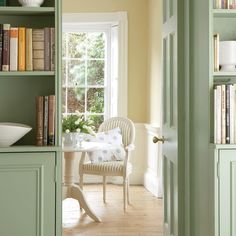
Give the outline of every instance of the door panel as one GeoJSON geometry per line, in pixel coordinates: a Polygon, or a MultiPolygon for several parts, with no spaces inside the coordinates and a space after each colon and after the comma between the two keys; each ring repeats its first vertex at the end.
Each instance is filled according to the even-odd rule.
{"type": "Polygon", "coordinates": [[[236,178],[236,154],[235,150],[220,150],[219,166],[220,170],[219,177],[219,213],[220,211],[219,218],[219,236],[235,236],[236,234],[236,178]]]}
{"type": "MultiPolygon", "coordinates": [[[[185,122],[182,120],[178,120],[178,112],[180,108],[180,102],[179,97],[184,95],[178,93],[180,87],[185,85],[177,83],[184,78],[179,74],[182,73],[183,61],[180,60],[180,50],[182,50],[181,44],[179,40],[180,36],[178,20],[180,14],[184,12],[183,1],[171,0],[167,1],[163,0],[163,6],[165,13],[162,33],[163,51],[163,103],[162,130],[165,141],[163,145],[163,166],[164,188],[164,236],[184,236],[181,233],[179,222],[179,216],[183,217],[183,208],[181,213],[179,207],[179,195],[184,193],[179,193],[178,188],[180,181],[180,176],[183,173],[179,173],[179,160],[180,156],[178,144],[179,132],[179,124],[185,122]],[[181,4],[182,8],[179,7],[181,4]]],[[[180,158],[184,158],[182,154],[180,158]]],[[[184,136],[180,137],[184,139],[184,136]]]]}
{"type": "Polygon", "coordinates": [[[55,235],[55,182],[54,178],[55,154],[41,153],[0,153],[0,187],[1,191],[0,198],[0,235],[9,236],[17,235],[32,236],[50,236],[55,235]]]}

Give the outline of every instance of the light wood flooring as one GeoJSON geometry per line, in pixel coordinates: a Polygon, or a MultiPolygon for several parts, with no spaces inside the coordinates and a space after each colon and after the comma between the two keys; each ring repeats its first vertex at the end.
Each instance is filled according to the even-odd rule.
{"type": "Polygon", "coordinates": [[[88,202],[92,208],[102,220],[102,223],[97,223],[81,212],[77,201],[73,199],[67,199],[63,201],[63,236],[163,236],[163,231],[162,227],[163,223],[163,219],[162,200],[158,199],[155,197],[141,186],[130,186],[130,195],[131,205],[128,206],[125,214],[123,210],[122,186],[112,185],[107,185],[107,203],[104,205],[102,198],[102,185],[85,185],[84,189],[88,202]]]}

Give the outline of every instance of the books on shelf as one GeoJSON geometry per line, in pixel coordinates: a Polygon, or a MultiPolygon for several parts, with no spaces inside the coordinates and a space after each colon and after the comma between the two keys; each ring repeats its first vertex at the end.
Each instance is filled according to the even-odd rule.
{"type": "Polygon", "coordinates": [[[42,29],[34,29],[22,27],[13,27],[9,24],[0,24],[0,70],[5,71],[55,71],[55,29],[47,27],[42,29]]]}
{"type": "Polygon", "coordinates": [[[236,0],[214,0],[214,8],[217,9],[236,9],[236,0]]]}
{"type": "Polygon", "coordinates": [[[37,96],[36,99],[36,145],[39,146],[55,145],[55,95],[50,95],[48,96],[37,96]]]}
{"type": "Polygon", "coordinates": [[[214,88],[214,142],[217,144],[229,144],[236,143],[236,120],[235,122],[236,116],[236,84],[223,84],[221,85],[216,85],[214,88]]]}

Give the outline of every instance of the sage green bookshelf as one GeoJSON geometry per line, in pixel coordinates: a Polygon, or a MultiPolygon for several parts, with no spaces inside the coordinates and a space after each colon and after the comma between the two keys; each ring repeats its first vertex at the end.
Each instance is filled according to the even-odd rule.
{"type": "Polygon", "coordinates": [[[61,155],[61,50],[61,0],[45,0],[41,7],[21,7],[17,0],[9,0],[7,7],[0,7],[0,24],[8,23],[15,27],[41,28],[50,27],[55,27],[55,44],[56,48],[55,65],[55,71],[14,71],[4,72],[0,71],[0,122],[11,122],[27,124],[32,127],[31,131],[15,144],[10,147],[0,148],[0,182],[1,190],[0,213],[0,235],[9,236],[15,235],[34,236],[62,236],[61,197],[61,170],[62,166],[61,155]],[[36,112],[35,100],[36,96],[45,96],[55,94],[56,100],[55,135],[55,146],[35,146],[36,112]]]}
{"type": "Polygon", "coordinates": [[[213,9],[213,1],[210,0],[209,23],[209,42],[210,68],[209,72],[210,98],[210,148],[209,146],[210,154],[210,164],[209,168],[210,172],[210,180],[212,190],[210,193],[212,201],[210,201],[211,217],[214,227],[212,230],[212,235],[217,236],[236,235],[236,227],[235,222],[236,211],[235,207],[236,201],[235,197],[236,189],[234,184],[236,171],[235,164],[236,158],[236,144],[213,144],[214,136],[214,114],[213,110],[214,106],[214,98],[213,89],[215,84],[229,84],[236,83],[236,72],[226,72],[222,71],[216,72],[213,71],[214,52],[213,43],[213,34],[219,33],[220,41],[225,40],[236,40],[236,9],[213,9]]]}

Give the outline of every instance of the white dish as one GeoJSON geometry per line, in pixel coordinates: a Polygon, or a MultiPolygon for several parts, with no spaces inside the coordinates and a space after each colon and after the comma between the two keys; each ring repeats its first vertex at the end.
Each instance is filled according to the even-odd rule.
{"type": "Polygon", "coordinates": [[[43,0],[18,0],[21,5],[25,7],[40,7],[40,5],[45,1],[43,0]]]}
{"type": "Polygon", "coordinates": [[[10,146],[16,142],[20,139],[32,129],[31,127],[23,124],[17,123],[8,123],[0,122],[0,147],[6,147],[10,146]]]}

